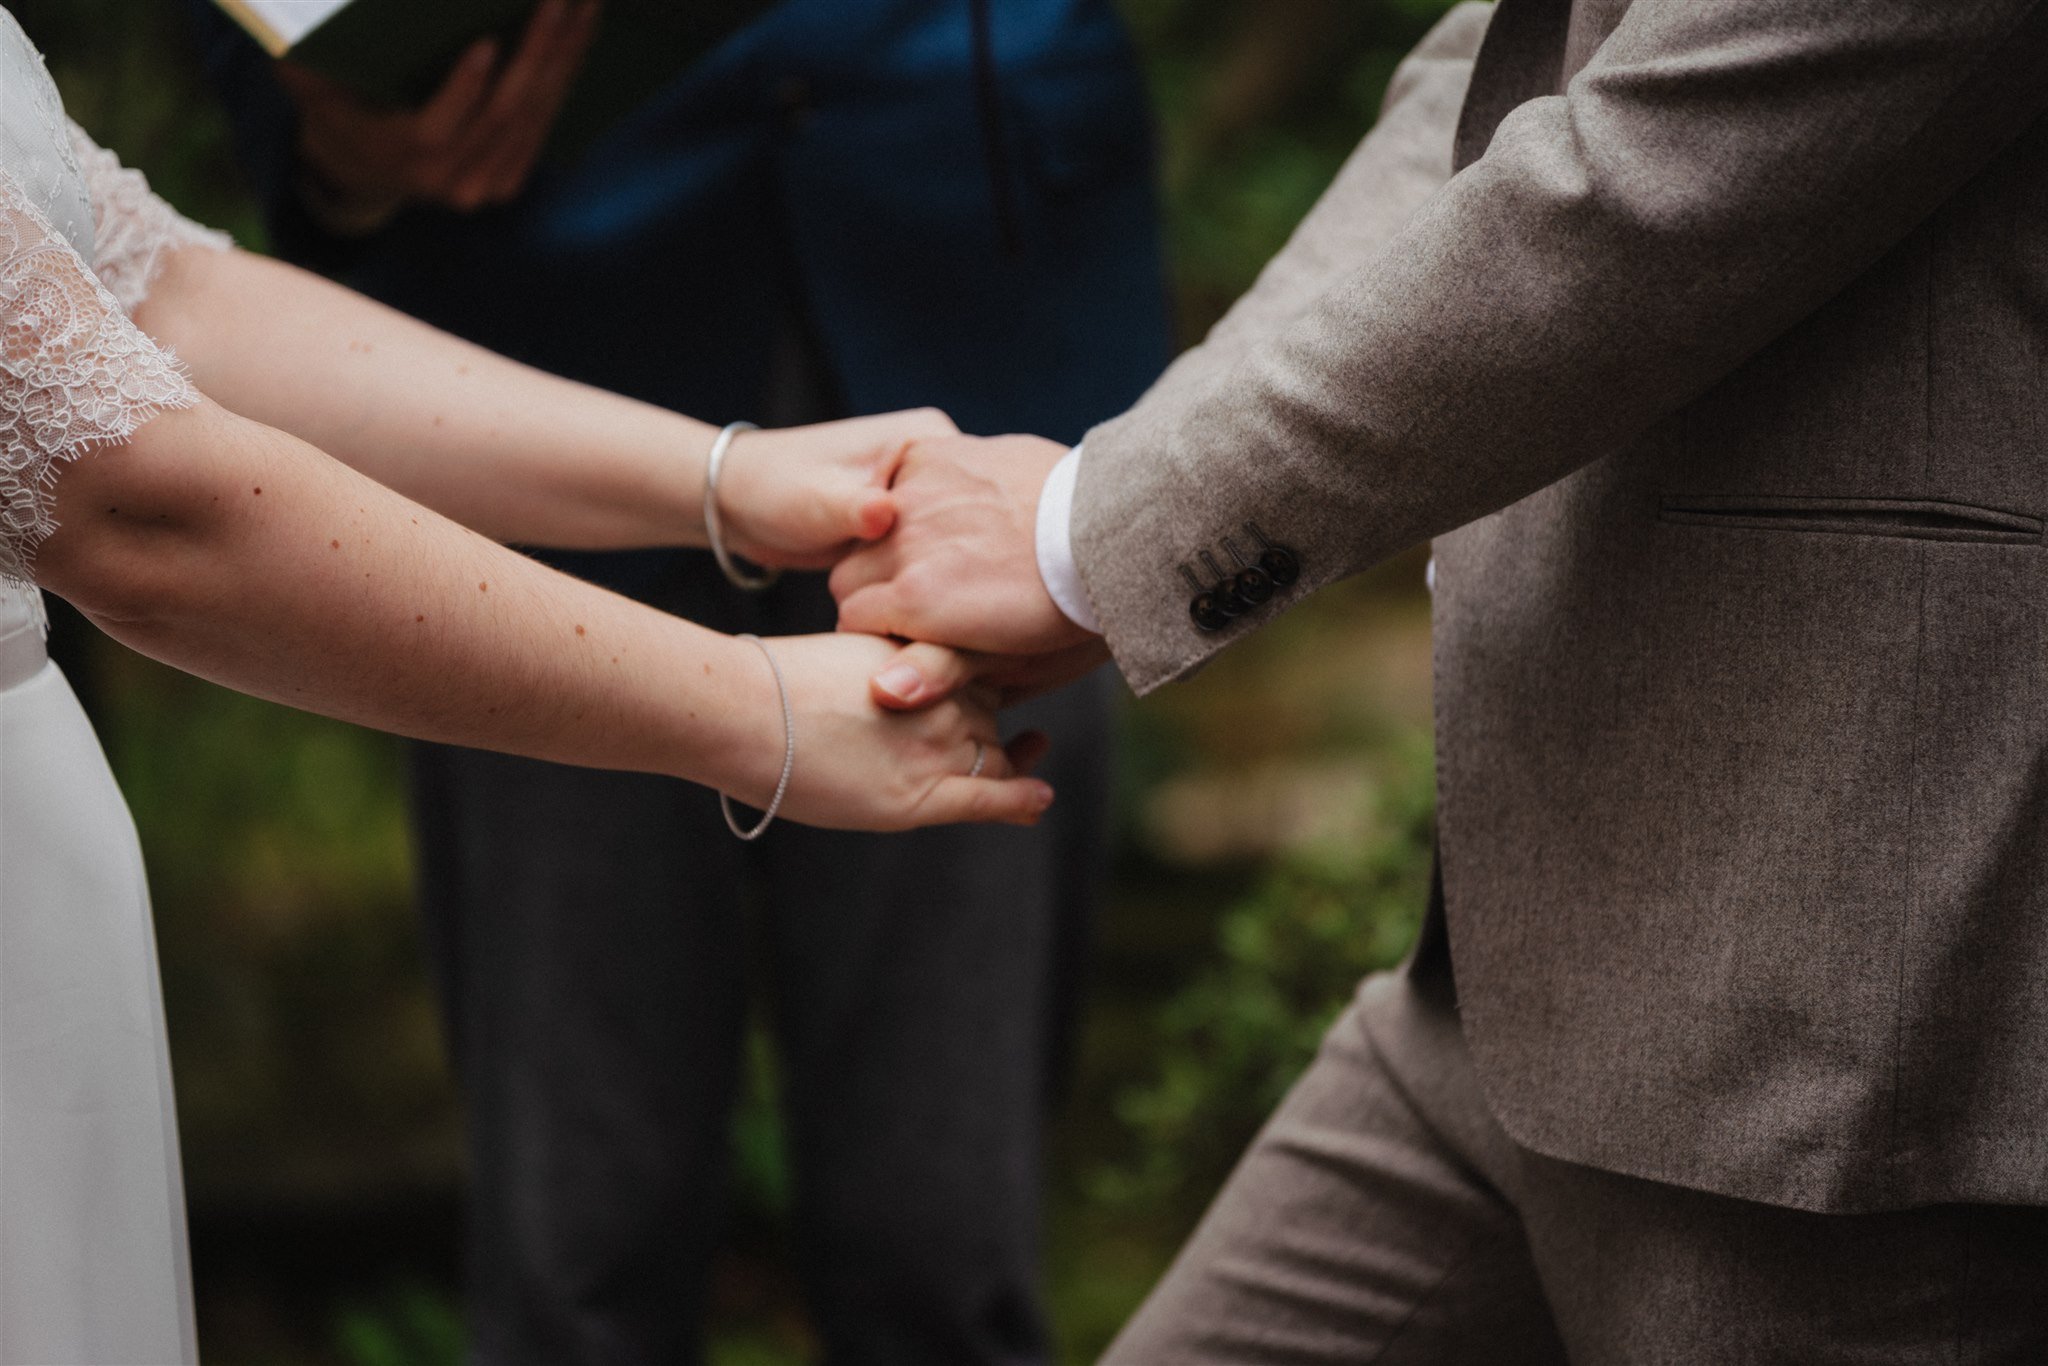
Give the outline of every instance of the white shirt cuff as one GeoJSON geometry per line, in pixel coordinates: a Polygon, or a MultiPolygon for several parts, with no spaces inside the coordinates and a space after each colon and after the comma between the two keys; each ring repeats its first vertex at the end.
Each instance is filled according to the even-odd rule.
{"type": "Polygon", "coordinates": [[[1043,485],[1036,518],[1036,557],[1043,584],[1058,607],[1076,625],[1093,634],[1101,634],[1102,627],[1092,605],[1073,554],[1071,540],[1072,512],[1082,448],[1076,445],[1052,470],[1043,485]]]}

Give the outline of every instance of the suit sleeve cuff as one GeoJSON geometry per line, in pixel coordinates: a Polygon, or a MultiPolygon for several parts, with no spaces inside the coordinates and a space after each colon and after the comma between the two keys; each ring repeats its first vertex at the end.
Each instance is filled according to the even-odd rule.
{"type": "Polygon", "coordinates": [[[1093,634],[1101,634],[1102,626],[1088,595],[1073,553],[1071,535],[1073,506],[1082,448],[1077,445],[1054,467],[1043,485],[1036,518],[1036,559],[1045,588],[1057,606],[1076,625],[1093,634]]]}

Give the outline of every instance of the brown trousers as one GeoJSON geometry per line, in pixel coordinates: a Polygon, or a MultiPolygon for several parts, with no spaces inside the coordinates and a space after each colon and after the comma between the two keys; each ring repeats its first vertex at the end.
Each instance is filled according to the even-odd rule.
{"type": "Polygon", "coordinates": [[[1553,1160],[1516,1145],[1492,1118],[1480,1094],[1447,991],[1407,971],[1371,977],[1327,1036],[1318,1057],[1258,1136],[1171,1270],[1105,1357],[1110,1366],[1658,1366],[1930,1366],[1934,1363],[2048,1364],[2048,1210],[1954,1205],[1875,1214],[1816,1214],[1715,1196],[1553,1160]]]}

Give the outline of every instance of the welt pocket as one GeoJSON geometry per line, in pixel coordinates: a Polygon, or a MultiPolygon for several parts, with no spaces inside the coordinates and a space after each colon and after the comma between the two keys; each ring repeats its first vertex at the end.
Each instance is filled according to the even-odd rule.
{"type": "Polygon", "coordinates": [[[1726,495],[1669,495],[1662,499],[1658,516],[1662,521],[1689,525],[1799,533],[1823,533],[1990,544],[2037,545],[2043,542],[2042,518],[1990,507],[1936,499],[1849,498],[1730,494],[1726,495]]]}

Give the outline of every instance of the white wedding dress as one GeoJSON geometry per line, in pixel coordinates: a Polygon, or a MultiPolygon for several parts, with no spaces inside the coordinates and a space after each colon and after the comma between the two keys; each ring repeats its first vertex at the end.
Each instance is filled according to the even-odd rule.
{"type": "Polygon", "coordinates": [[[45,651],[43,614],[31,577],[35,549],[52,530],[52,491],[61,463],[123,440],[158,413],[191,405],[198,397],[175,363],[129,320],[167,250],[225,243],[178,216],[71,124],[35,48],[0,8],[0,1366],[163,1366],[195,1360],[182,1183],[150,907],[133,824],[86,718],[45,651]]]}

